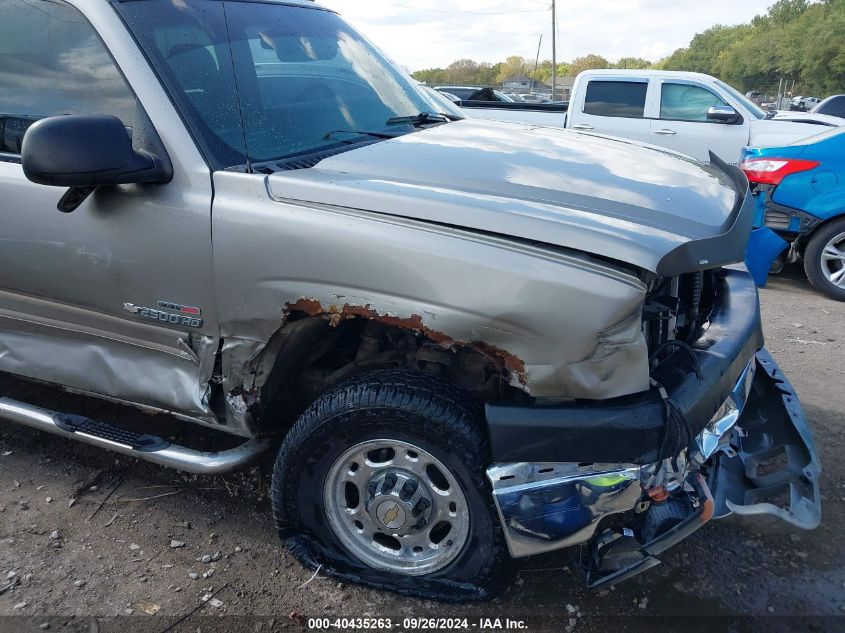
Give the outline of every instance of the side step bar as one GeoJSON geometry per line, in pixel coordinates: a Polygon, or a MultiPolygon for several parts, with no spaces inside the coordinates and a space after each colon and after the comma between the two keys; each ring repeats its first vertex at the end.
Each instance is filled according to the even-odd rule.
{"type": "Polygon", "coordinates": [[[56,412],[7,398],[0,398],[0,418],[39,430],[45,431],[157,464],[201,475],[213,475],[226,473],[244,466],[268,447],[269,442],[252,439],[232,449],[218,452],[203,452],[173,444],[160,437],[125,430],[81,416],[56,412]]]}

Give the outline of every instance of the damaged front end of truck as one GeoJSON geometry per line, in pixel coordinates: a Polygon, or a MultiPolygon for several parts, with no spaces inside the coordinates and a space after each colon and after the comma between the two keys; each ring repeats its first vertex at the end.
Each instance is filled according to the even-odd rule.
{"type": "MultiPolygon", "coordinates": [[[[591,588],[616,583],[656,565],[662,552],[713,519],[812,530],[820,521],[819,460],[795,392],[764,347],[757,289],[742,260],[754,212],[742,172],[713,157],[711,167],[608,140],[578,138],[545,129],[542,146],[525,130],[481,123],[464,121],[331,157],[308,171],[275,171],[267,177],[267,214],[287,211],[288,262],[308,261],[297,240],[337,221],[346,222],[342,242],[327,234],[325,254],[333,261],[350,261],[352,250],[380,253],[348,269],[333,267],[331,284],[314,277],[314,269],[296,264],[276,283],[274,262],[267,263],[262,285],[230,298],[246,314],[282,314],[283,328],[272,338],[270,321],[247,337],[255,342],[245,392],[255,397],[274,391],[273,358],[297,340],[285,332],[310,331],[314,338],[343,337],[344,328],[358,329],[343,363],[304,372],[318,380],[315,393],[364,367],[387,365],[444,376],[484,402],[491,457],[486,474],[510,555],[518,559],[578,545],[591,588]],[[509,168],[493,153],[477,155],[467,179],[456,182],[447,165],[473,136],[487,134],[532,169],[509,168]],[[580,165],[580,179],[560,179],[560,159],[587,151],[596,168],[580,165]],[[423,157],[433,159],[422,177],[417,167],[423,157]],[[649,170],[636,171],[637,159],[650,159],[649,170]]],[[[247,245],[225,226],[239,216],[236,192],[242,175],[228,174],[217,179],[221,235],[232,235],[228,252],[242,253],[247,245]]],[[[397,587],[418,587],[421,580],[395,576],[397,587]]],[[[425,579],[439,598],[449,593],[434,579],[425,579]]]]}
{"type": "Polygon", "coordinates": [[[728,270],[717,275],[715,305],[706,334],[692,344],[696,361],[681,351],[653,371],[653,388],[645,393],[598,403],[573,403],[540,407],[487,406],[494,465],[487,470],[511,555],[518,558],[578,545],[584,546],[582,560],[590,588],[614,584],[659,564],[658,555],[715,518],[752,524],[758,530],[773,528],[814,529],[820,521],[819,460],[795,391],[763,346],[753,280],[743,270],[728,270]],[[713,410],[704,428],[694,422],[713,410]],[[538,438],[533,444],[516,438],[538,438]]]}
{"type": "Polygon", "coordinates": [[[678,303],[681,313],[692,306],[707,322],[687,324],[686,335],[663,347],[665,352],[652,355],[652,388],[645,393],[599,402],[574,401],[546,406],[486,406],[494,464],[487,471],[511,556],[519,558],[582,545],[581,563],[591,588],[615,584],[659,564],[658,556],[714,518],[752,524],[755,529],[814,529],[820,521],[819,460],[797,397],[790,384],[764,347],[754,282],[743,268],[706,272],[704,284],[697,275],[685,281],[702,293],[706,287],[713,295],[707,302],[678,303]]]}

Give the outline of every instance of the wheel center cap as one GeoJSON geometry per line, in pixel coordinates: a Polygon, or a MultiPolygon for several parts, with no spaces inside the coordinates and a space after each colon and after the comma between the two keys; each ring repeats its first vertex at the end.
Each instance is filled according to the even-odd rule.
{"type": "Polygon", "coordinates": [[[406,523],[406,512],[399,504],[393,501],[388,500],[383,502],[377,507],[376,512],[379,521],[387,528],[393,530],[401,528],[406,523]]]}

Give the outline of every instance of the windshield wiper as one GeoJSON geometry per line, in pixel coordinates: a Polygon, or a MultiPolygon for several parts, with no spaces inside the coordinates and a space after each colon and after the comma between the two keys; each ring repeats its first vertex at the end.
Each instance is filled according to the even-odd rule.
{"type": "MultiPolygon", "coordinates": [[[[352,134],[382,139],[391,139],[400,136],[400,134],[385,132],[381,132],[361,130],[350,130],[338,129],[327,132],[323,137],[324,140],[328,140],[335,135],[340,134],[352,134]]],[[[346,143],[355,143],[360,142],[355,140],[347,139],[340,141],[346,143]]]]}
{"type": "Polygon", "coordinates": [[[436,123],[446,123],[455,120],[459,120],[458,118],[444,113],[423,112],[416,115],[408,116],[392,117],[386,121],[386,125],[408,124],[413,125],[422,125],[436,123]]]}

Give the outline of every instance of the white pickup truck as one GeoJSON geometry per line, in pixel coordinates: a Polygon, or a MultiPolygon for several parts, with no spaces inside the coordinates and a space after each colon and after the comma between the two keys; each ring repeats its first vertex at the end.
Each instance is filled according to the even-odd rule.
{"type": "Polygon", "coordinates": [[[645,70],[611,70],[587,70],[576,77],[569,105],[537,105],[466,101],[459,103],[472,117],[539,124],[545,126],[564,127],[650,143],[683,153],[706,162],[711,151],[727,162],[738,163],[742,147],[782,145],[819,133],[821,126],[844,125],[845,120],[838,117],[787,112],[767,113],[729,85],[709,75],[688,72],[645,70]]]}

